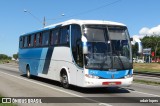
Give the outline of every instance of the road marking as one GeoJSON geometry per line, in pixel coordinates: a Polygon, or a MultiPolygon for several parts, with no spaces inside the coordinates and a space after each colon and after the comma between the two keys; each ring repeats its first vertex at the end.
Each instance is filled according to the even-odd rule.
{"type": "Polygon", "coordinates": [[[104,103],[99,103],[100,106],[102,105],[107,106],[111,106],[113,105],[109,105],[104,103]]]}
{"type": "Polygon", "coordinates": [[[142,94],[149,95],[151,96],[160,97],[160,95],[158,95],[147,93],[142,92],[138,91],[133,91],[128,89],[129,91],[142,94]]]}
{"type": "Polygon", "coordinates": [[[133,83],[133,85],[141,86],[145,86],[150,87],[159,88],[159,86],[148,85],[141,83],[133,83]]]}
{"type": "Polygon", "coordinates": [[[119,88],[122,89],[127,89],[128,91],[138,93],[148,95],[158,97],[160,97],[160,95],[152,94],[143,92],[130,90],[129,88],[119,88]]]}
{"type": "Polygon", "coordinates": [[[87,100],[97,103],[99,103],[99,105],[112,106],[112,105],[104,103],[102,103],[98,101],[84,97],[84,96],[79,95],[69,92],[55,88],[54,88],[50,86],[45,85],[37,82],[32,81],[28,79],[24,79],[24,78],[13,75],[3,72],[0,72],[0,73],[13,77],[24,80],[30,82],[40,85],[45,87],[59,91],[70,95],[78,97],[82,97],[87,100]]]}

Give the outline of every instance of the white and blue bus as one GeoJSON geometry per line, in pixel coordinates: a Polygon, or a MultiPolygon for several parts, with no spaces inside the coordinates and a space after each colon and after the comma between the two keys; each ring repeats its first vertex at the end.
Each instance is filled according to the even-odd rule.
{"type": "Polygon", "coordinates": [[[39,30],[21,35],[19,39],[19,70],[25,74],[26,74],[29,79],[32,76],[37,76],[61,82],[63,87],[68,89],[69,85],[74,85],[82,87],[89,87],[87,88],[96,87],[123,86],[128,86],[132,84],[133,78],[133,68],[131,46],[130,39],[128,31],[126,25],[120,23],[107,21],[89,20],[69,20],[64,22],[48,26],[39,30]]]}

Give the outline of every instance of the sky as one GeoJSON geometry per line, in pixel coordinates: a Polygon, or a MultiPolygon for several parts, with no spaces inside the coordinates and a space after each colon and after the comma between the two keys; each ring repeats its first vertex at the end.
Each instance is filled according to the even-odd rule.
{"type": "Polygon", "coordinates": [[[0,54],[6,54],[10,56],[18,52],[18,47],[19,41],[18,43],[19,36],[25,33],[34,31],[43,28],[43,18],[46,17],[46,24],[48,25],[64,21],[71,19],[96,20],[100,20],[113,21],[123,23],[127,26],[131,37],[134,36],[138,36],[142,37],[147,34],[147,35],[151,35],[152,33],[160,35],[160,0],[0,0],[0,54]],[[24,12],[25,9],[29,12],[24,12]],[[64,14],[64,16],[61,15],[64,14]]]}

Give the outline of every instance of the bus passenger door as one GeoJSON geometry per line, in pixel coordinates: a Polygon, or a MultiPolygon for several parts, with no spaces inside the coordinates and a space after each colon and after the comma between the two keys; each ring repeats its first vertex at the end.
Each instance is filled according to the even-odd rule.
{"type": "Polygon", "coordinates": [[[73,26],[72,24],[70,28],[71,30],[71,41],[70,39],[71,43],[70,41],[71,46],[72,58],[73,61],[71,62],[75,63],[73,65],[73,70],[75,74],[74,73],[74,77],[75,81],[73,82],[76,82],[76,85],[79,85],[80,80],[82,81],[80,78],[81,74],[80,69],[81,71],[81,66],[83,66],[81,60],[82,62],[82,56],[79,54],[82,52],[80,48],[82,47],[81,44],[81,35],[82,37],[81,31],[81,27],[79,25],[73,24],[73,26]]]}

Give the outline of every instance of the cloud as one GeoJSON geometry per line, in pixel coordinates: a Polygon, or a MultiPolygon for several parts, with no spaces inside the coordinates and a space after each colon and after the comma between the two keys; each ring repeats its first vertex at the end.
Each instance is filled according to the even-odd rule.
{"type": "Polygon", "coordinates": [[[148,34],[148,33],[150,29],[146,27],[143,27],[139,32],[140,35],[144,35],[148,34]]]}
{"type": "Polygon", "coordinates": [[[139,35],[142,36],[143,34],[143,36],[147,35],[148,36],[155,35],[159,35],[160,37],[160,25],[157,26],[152,28],[150,28],[150,29],[146,27],[144,27],[139,31],[139,35]]]}
{"type": "Polygon", "coordinates": [[[142,39],[145,35],[134,35],[133,34],[132,39],[133,37],[142,39]]]}
{"type": "Polygon", "coordinates": [[[136,37],[141,39],[145,36],[148,35],[146,36],[156,35],[160,36],[160,25],[158,25],[158,26],[150,28],[146,27],[141,28],[139,32],[139,34],[135,35],[131,36],[133,37],[136,37]]]}

